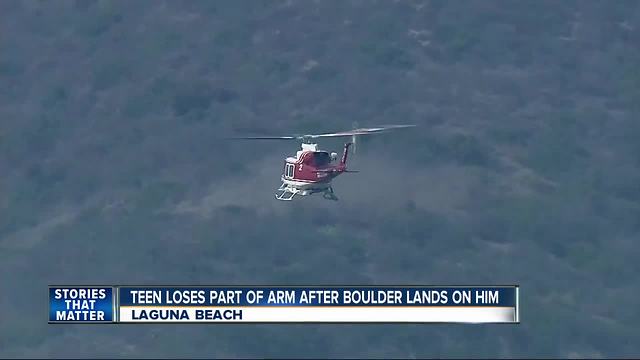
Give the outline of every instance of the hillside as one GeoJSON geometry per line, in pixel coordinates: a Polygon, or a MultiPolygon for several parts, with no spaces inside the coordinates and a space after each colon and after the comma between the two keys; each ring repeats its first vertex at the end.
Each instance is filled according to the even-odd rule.
{"type": "MultiPolygon", "coordinates": [[[[630,357],[639,353],[640,200],[640,1],[337,1],[82,1],[2,1],[0,10],[0,230],[0,356],[37,357],[179,357],[630,357]],[[516,283],[522,285],[522,324],[515,326],[354,326],[54,326],[45,324],[46,286],[53,283],[158,284],[332,284],[423,284],[516,283]],[[337,203],[316,198],[281,204],[273,199],[284,157],[297,151],[298,143],[239,143],[223,140],[224,136],[302,133],[350,129],[354,121],[364,126],[392,123],[418,124],[416,129],[362,139],[350,167],[362,171],[336,179],[337,203]]],[[[343,143],[328,140],[320,145],[338,150],[343,143]]]]}

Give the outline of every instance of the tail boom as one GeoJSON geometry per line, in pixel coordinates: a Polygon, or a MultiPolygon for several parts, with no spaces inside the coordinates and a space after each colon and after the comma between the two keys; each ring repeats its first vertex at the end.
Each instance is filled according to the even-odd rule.
{"type": "Polygon", "coordinates": [[[349,143],[345,143],[342,157],[340,162],[340,166],[344,168],[346,171],[346,166],[348,155],[348,151],[350,146],[354,144],[350,142],[349,143]]]}

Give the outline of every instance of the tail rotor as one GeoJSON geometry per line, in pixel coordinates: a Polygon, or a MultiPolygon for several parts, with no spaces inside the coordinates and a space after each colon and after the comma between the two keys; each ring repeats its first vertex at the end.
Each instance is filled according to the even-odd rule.
{"type": "MultiPolygon", "coordinates": [[[[351,141],[352,145],[352,152],[355,156],[356,152],[357,146],[356,138],[357,138],[356,134],[353,134],[352,137],[351,141]]],[[[357,121],[354,121],[352,124],[352,128],[353,130],[358,129],[358,125],[359,126],[357,121]]]]}

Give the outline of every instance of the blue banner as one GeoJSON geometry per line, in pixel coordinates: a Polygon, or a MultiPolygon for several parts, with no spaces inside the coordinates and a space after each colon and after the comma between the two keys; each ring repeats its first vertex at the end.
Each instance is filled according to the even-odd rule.
{"type": "Polygon", "coordinates": [[[114,292],[112,287],[107,287],[97,286],[93,287],[87,286],[51,286],[49,289],[49,323],[109,323],[114,322],[114,292]]]}
{"type": "Polygon", "coordinates": [[[119,306],[289,306],[403,306],[411,306],[422,307],[426,306],[495,307],[516,307],[516,286],[472,287],[396,286],[358,286],[340,287],[336,286],[290,287],[279,286],[275,287],[259,286],[243,287],[209,286],[205,287],[118,287],[119,306]]]}

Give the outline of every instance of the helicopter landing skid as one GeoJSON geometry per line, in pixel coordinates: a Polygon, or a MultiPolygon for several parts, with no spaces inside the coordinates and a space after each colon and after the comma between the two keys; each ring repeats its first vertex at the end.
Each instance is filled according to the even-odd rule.
{"type": "Polygon", "coordinates": [[[322,192],[323,198],[329,200],[337,201],[338,199],[333,190],[331,186],[321,190],[302,190],[292,187],[290,187],[283,183],[276,191],[275,196],[276,200],[287,201],[291,201],[297,195],[302,196],[306,196],[321,192],[322,192]]]}
{"type": "Polygon", "coordinates": [[[323,198],[329,200],[337,201],[338,199],[334,192],[332,187],[328,187],[323,193],[323,198]]]}
{"type": "Polygon", "coordinates": [[[276,190],[275,197],[277,200],[286,201],[292,201],[295,196],[296,195],[300,193],[299,189],[287,187],[284,183],[276,190]]]}

